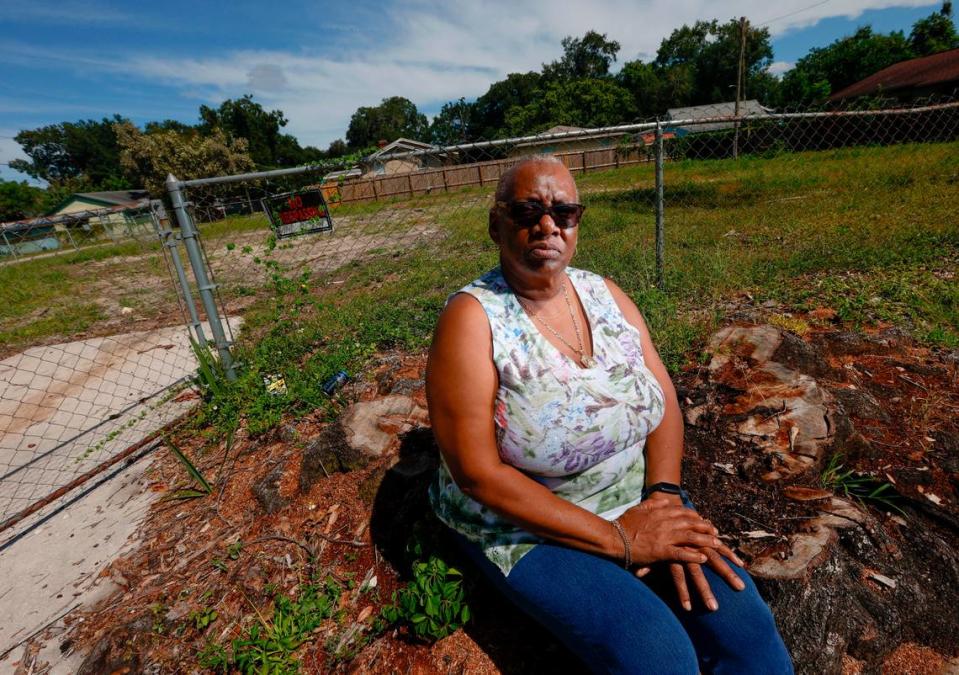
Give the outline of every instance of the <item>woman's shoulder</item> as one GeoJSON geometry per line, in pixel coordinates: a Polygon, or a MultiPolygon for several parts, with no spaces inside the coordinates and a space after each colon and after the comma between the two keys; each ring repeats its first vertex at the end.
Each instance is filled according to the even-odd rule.
{"type": "Polygon", "coordinates": [[[488,314],[498,315],[504,312],[508,303],[508,297],[512,292],[508,284],[505,280],[500,269],[496,267],[471,282],[449,296],[447,304],[460,296],[467,295],[475,299],[488,314]]]}
{"type": "Polygon", "coordinates": [[[503,276],[501,269],[497,266],[470,282],[460,289],[457,293],[468,293],[476,295],[482,293],[501,294],[505,292],[509,292],[509,287],[503,276]]]}
{"type": "Polygon", "coordinates": [[[574,282],[577,282],[577,286],[583,287],[588,290],[595,299],[605,304],[613,300],[615,291],[619,290],[619,287],[608,277],[584,269],[568,267],[566,272],[574,282]]]}
{"type": "Polygon", "coordinates": [[[568,275],[572,278],[583,282],[591,286],[598,287],[607,285],[610,280],[606,277],[597,273],[588,270],[569,266],[566,271],[568,275]]]}

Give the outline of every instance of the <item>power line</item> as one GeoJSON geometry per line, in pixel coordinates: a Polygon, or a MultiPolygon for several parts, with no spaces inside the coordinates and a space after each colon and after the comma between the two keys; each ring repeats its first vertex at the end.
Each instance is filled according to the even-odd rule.
{"type": "Polygon", "coordinates": [[[820,0],[819,2],[783,15],[777,17],[758,24],[758,26],[764,26],[776,21],[778,21],[782,19],[791,17],[814,8],[824,5],[832,0],[820,0]]]}

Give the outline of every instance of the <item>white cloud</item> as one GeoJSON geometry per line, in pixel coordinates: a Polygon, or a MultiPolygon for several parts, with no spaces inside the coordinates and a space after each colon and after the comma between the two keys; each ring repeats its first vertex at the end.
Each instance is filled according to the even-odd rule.
{"type": "MultiPolygon", "coordinates": [[[[171,85],[183,94],[212,103],[251,92],[265,105],[282,109],[290,121],[288,129],[304,143],[322,146],[343,135],[352,112],[360,105],[374,105],[387,96],[404,95],[422,108],[435,109],[446,100],[481,95],[492,82],[510,73],[536,69],[560,56],[560,40],[567,35],[579,36],[591,28],[621,42],[620,61],[653,56],[661,40],[677,27],[701,18],[716,17],[722,21],[744,14],[759,24],[767,20],[774,35],[810,25],[827,16],[856,17],[868,9],[939,4],[928,0],[833,0],[809,8],[809,0],[782,0],[771,7],[767,0],[734,0],[721,4],[699,0],[609,0],[560,4],[553,0],[528,0],[519,9],[515,0],[492,0],[480,3],[473,0],[415,0],[398,5],[388,5],[382,10],[388,23],[387,39],[366,37],[359,31],[352,49],[333,56],[306,50],[242,50],[209,56],[124,55],[105,59],[103,53],[80,55],[84,68],[119,73],[171,85]]],[[[772,72],[784,72],[790,64],[774,63],[772,72]]]]}
{"type": "Polygon", "coordinates": [[[792,69],[795,65],[793,62],[779,61],[771,63],[767,70],[771,75],[780,75],[792,69]]]}

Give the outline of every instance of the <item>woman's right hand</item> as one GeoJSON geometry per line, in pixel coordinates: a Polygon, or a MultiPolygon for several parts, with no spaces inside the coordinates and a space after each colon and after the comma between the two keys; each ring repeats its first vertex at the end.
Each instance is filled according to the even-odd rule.
{"type": "Polygon", "coordinates": [[[618,518],[629,541],[632,564],[642,566],[662,561],[705,563],[708,558],[695,548],[717,548],[721,545],[716,528],[706,521],[693,510],[661,500],[645,500],[640,504],[631,508],[618,518]]]}

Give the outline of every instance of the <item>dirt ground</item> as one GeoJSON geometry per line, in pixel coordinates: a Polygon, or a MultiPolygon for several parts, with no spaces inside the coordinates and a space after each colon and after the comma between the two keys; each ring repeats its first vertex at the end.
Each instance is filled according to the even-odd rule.
{"type": "MultiPolygon", "coordinates": [[[[413,640],[404,628],[392,629],[364,643],[374,616],[410,576],[405,546],[416,526],[439,531],[429,517],[424,490],[438,457],[431,433],[414,419],[381,418],[378,429],[394,438],[389,453],[363,467],[344,472],[313,466],[331,442],[331,427],[315,416],[288,423],[267,437],[251,438],[241,433],[232,447],[185,436],[180,442],[218,489],[215,496],[184,502],[159,502],[153,507],[140,533],[142,545],[113,563],[106,574],[123,577],[126,585],[103,607],[67,616],[72,648],[96,654],[98,667],[181,671],[209,641],[226,644],[261,613],[270,611],[272,584],[282,593],[292,593],[316,570],[344,583],[339,618],[326,620],[298,652],[304,672],[424,673],[579,672],[576,659],[531,621],[518,614],[464,566],[473,618],[464,629],[432,645],[413,640]],[[186,618],[192,610],[213,608],[218,618],[199,629],[186,618]],[[361,594],[345,582],[376,578],[374,591],[361,594]],[[329,645],[356,643],[346,656],[332,657],[329,645]],[[241,542],[235,561],[224,552],[241,542]]],[[[848,410],[869,451],[855,452],[846,445],[845,467],[892,484],[898,511],[867,500],[860,505],[870,517],[898,531],[897,518],[913,527],[939,527],[959,544],[959,365],[954,354],[934,353],[904,338],[876,351],[867,332],[856,339],[827,311],[802,317],[812,328],[805,341],[831,345],[828,382],[868,392],[882,411],[848,410]]],[[[795,496],[795,488],[820,489],[821,464],[786,485],[761,479],[769,469],[751,441],[724,431],[688,425],[684,477],[699,511],[712,520],[746,563],[770,556],[788,556],[790,536],[803,533],[817,507],[795,496]]],[[[363,378],[342,392],[343,405],[402,394],[422,408],[424,355],[381,354],[363,378]]],[[[902,637],[882,646],[883,672],[942,672],[929,666],[958,656],[902,637]]],[[[188,483],[176,459],[161,455],[148,473],[151,489],[166,493],[188,483]]],[[[684,409],[701,402],[703,365],[691,365],[674,379],[684,409]]],[[[842,657],[844,673],[873,672],[852,656],[842,657]]],[[[437,546],[454,563],[463,564],[439,539],[437,546]]]]}

